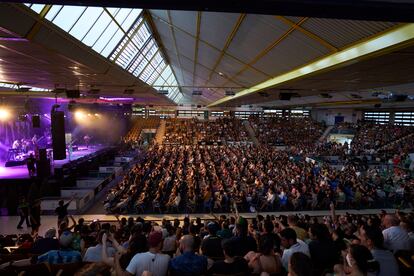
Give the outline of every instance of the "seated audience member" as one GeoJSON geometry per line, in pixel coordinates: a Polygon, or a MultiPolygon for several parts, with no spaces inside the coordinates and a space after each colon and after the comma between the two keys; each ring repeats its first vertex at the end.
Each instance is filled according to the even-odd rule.
{"type": "Polygon", "coordinates": [[[309,230],[309,233],[311,240],[309,244],[308,243],[310,255],[315,275],[319,275],[323,272],[327,270],[332,270],[333,266],[339,261],[340,253],[336,250],[335,244],[331,238],[328,228],[323,224],[316,223],[312,224],[309,230]]]}
{"type": "Polygon", "coordinates": [[[352,244],[349,248],[344,261],[345,266],[335,266],[335,275],[342,275],[359,276],[376,275],[379,271],[379,265],[377,261],[373,257],[369,249],[364,246],[360,245],[352,244]]]}
{"type": "MultiPolygon", "coordinates": [[[[83,257],[83,261],[86,262],[101,262],[102,260],[102,246],[103,248],[102,239],[103,235],[106,234],[106,230],[101,230],[98,235],[97,238],[98,244],[95,246],[89,247],[86,251],[85,255],[83,257]]],[[[113,247],[106,247],[106,252],[108,257],[113,257],[116,251],[113,247]]]]}
{"type": "Polygon", "coordinates": [[[184,235],[180,240],[179,244],[180,244],[179,248],[182,255],[176,257],[171,260],[169,266],[170,275],[200,275],[204,274],[207,270],[207,263],[208,265],[207,258],[204,256],[196,255],[194,252],[194,237],[191,235],[184,235]]]}
{"type": "MultiPolygon", "coordinates": [[[[151,272],[155,276],[162,276],[167,274],[170,257],[167,255],[161,253],[161,251],[163,240],[162,233],[159,231],[154,231],[149,234],[148,239],[148,244],[149,248],[148,252],[143,253],[139,253],[134,256],[126,269],[126,275],[141,275],[145,271],[151,272]]],[[[119,264],[119,259],[122,254],[120,254],[117,252],[115,260],[115,266],[117,270],[117,275],[125,275],[125,272],[120,269],[119,264]]]]}
{"type": "Polygon", "coordinates": [[[46,262],[50,264],[57,264],[68,263],[81,262],[82,260],[80,252],[72,249],[71,246],[73,239],[73,233],[68,231],[64,231],[59,238],[60,250],[51,250],[42,255],[37,258],[37,263],[41,263],[46,262]]]}
{"type": "Polygon", "coordinates": [[[224,257],[224,260],[216,261],[209,270],[208,273],[210,275],[250,275],[249,268],[247,262],[244,258],[235,256],[237,255],[236,249],[237,251],[237,245],[235,239],[228,239],[222,241],[222,245],[224,257]]]}
{"type": "Polygon", "coordinates": [[[265,272],[271,275],[275,275],[280,274],[283,270],[281,260],[279,255],[274,252],[274,240],[272,236],[268,234],[260,236],[258,244],[259,249],[257,253],[252,251],[247,254],[244,258],[248,261],[249,268],[251,269],[253,274],[258,275],[265,272]]]}
{"type": "Polygon", "coordinates": [[[307,255],[308,256],[310,256],[308,245],[302,241],[298,239],[297,238],[296,233],[293,229],[289,228],[285,228],[280,232],[281,240],[281,244],[284,249],[282,257],[282,264],[285,269],[288,270],[288,268],[289,260],[292,254],[296,252],[301,252],[307,255]]]}
{"type": "Polygon", "coordinates": [[[41,238],[35,241],[32,247],[31,252],[33,254],[38,254],[40,255],[45,253],[51,250],[58,250],[59,248],[59,240],[56,239],[56,229],[54,228],[50,228],[45,234],[44,238],[41,238]]]}
{"type": "Polygon", "coordinates": [[[398,264],[392,252],[384,248],[384,238],[379,228],[371,226],[365,226],[360,228],[359,232],[362,245],[366,246],[371,252],[374,258],[379,264],[379,272],[378,276],[383,276],[392,275],[399,276],[399,269],[398,264]]]}
{"type": "Polygon", "coordinates": [[[218,226],[216,222],[210,222],[207,226],[208,232],[209,234],[202,240],[201,249],[202,253],[209,258],[215,260],[220,259],[224,257],[222,247],[221,249],[221,244],[222,240],[218,235],[217,237],[218,226]]]}
{"type": "Polygon", "coordinates": [[[411,250],[410,245],[411,246],[408,234],[399,224],[399,220],[396,216],[391,214],[387,214],[383,219],[383,226],[386,228],[382,231],[384,238],[384,246],[388,249],[394,252],[394,253],[399,250],[411,250]]]}
{"type": "Polygon", "coordinates": [[[312,264],[311,260],[308,255],[305,254],[300,252],[296,252],[291,255],[291,257],[289,261],[288,269],[289,271],[288,276],[312,276],[312,264]]]}

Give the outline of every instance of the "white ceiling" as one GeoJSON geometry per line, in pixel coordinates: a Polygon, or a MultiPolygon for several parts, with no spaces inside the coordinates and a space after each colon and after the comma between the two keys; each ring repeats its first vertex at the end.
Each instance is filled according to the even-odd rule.
{"type": "Polygon", "coordinates": [[[398,23],[293,17],[288,17],[264,15],[184,11],[149,10],[162,44],[186,96],[186,100],[194,104],[208,104],[223,97],[226,90],[239,91],[296,68],[362,40],[370,37],[398,25],[398,23]],[[192,96],[192,90],[203,90],[203,96],[192,96]]]}

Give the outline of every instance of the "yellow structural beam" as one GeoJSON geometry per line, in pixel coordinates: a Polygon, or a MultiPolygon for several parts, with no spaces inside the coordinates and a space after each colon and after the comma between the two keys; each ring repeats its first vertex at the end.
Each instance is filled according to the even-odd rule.
{"type": "Polygon", "coordinates": [[[27,39],[32,40],[34,36],[38,33],[42,24],[42,19],[45,18],[45,17],[49,11],[51,9],[52,5],[45,5],[38,15],[38,19],[36,22],[25,36],[27,39]]]}
{"type": "Polygon", "coordinates": [[[298,68],[278,76],[272,78],[240,92],[233,96],[227,96],[209,105],[209,107],[215,106],[231,100],[258,92],[264,89],[274,87],[281,84],[318,73],[334,69],[340,66],[343,66],[350,62],[357,62],[367,58],[393,51],[410,43],[414,43],[414,24],[410,23],[381,34],[365,41],[346,48],[342,50],[298,68]]]}
{"type": "Polygon", "coordinates": [[[201,11],[198,11],[197,14],[196,32],[195,45],[194,57],[193,70],[193,85],[195,84],[195,80],[196,68],[198,57],[199,44],[199,40],[201,24],[201,18],[202,14],[201,11]]]}
{"type": "Polygon", "coordinates": [[[247,15],[242,13],[239,17],[232,29],[226,40],[224,47],[220,50],[220,54],[213,67],[208,77],[208,81],[210,81],[213,73],[214,73],[217,67],[221,61],[225,54],[225,53],[233,40],[242,23],[246,16],[247,15]]]}

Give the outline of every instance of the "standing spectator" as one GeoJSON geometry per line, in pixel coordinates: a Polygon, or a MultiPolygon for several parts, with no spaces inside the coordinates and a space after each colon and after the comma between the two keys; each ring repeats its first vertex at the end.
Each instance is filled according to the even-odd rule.
{"type": "Polygon", "coordinates": [[[360,228],[359,235],[360,233],[361,244],[367,247],[371,252],[374,258],[379,264],[379,272],[378,276],[383,276],[392,275],[399,276],[399,268],[396,260],[392,252],[384,248],[384,238],[382,234],[380,229],[373,226],[366,226],[360,228]]]}
{"type": "Polygon", "coordinates": [[[176,257],[170,261],[169,265],[170,275],[200,275],[204,274],[207,270],[207,266],[208,262],[206,257],[197,255],[194,252],[194,237],[191,235],[184,235],[180,240],[179,244],[180,244],[179,248],[182,255],[176,257]]]}
{"type": "Polygon", "coordinates": [[[246,260],[241,257],[237,257],[237,245],[235,239],[228,239],[222,241],[222,245],[224,257],[224,260],[216,261],[209,270],[207,274],[220,275],[250,275],[249,267],[246,260]]]}
{"type": "Polygon", "coordinates": [[[221,243],[222,239],[218,236],[217,237],[218,226],[216,222],[210,222],[207,226],[209,234],[204,238],[202,242],[201,249],[204,255],[214,260],[220,259],[224,257],[222,248],[221,247],[221,243]]]}
{"type": "Polygon", "coordinates": [[[396,216],[391,214],[387,214],[383,219],[383,226],[386,228],[382,231],[384,238],[384,246],[388,249],[394,252],[394,253],[399,250],[410,250],[410,242],[408,234],[399,224],[399,220],[396,216]]]}
{"type": "Polygon", "coordinates": [[[171,257],[173,257],[173,255],[176,251],[176,237],[174,229],[171,224],[167,224],[165,229],[167,233],[167,235],[164,240],[163,245],[162,251],[164,254],[168,254],[171,257]]]}
{"type": "Polygon", "coordinates": [[[51,250],[44,254],[39,256],[36,263],[42,263],[46,262],[50,264],[58,264],[67,263],[82,262],[81,254],[77,251],[71,248],[71,244],[73,240],[73,235],[70,231],[66,231],[61,234],[59,239],[60,249],[58,250],[51,250]]]}
{"type": "Polygon", "coordinates": [[[35,164],[36,164],[36,160],[33,155],[34,154],[30,154],[29,158],[26,159],[27,169],[28,169],[29,177],[34,177],[36,173],[36,169],[35,164]]]}
{"type": "Polygon", "coordinates": [[[339,262],[339,254],[331,237],[328,228],[323,224],[315,223],[317,224],[312,224],[309,230],[311,241],[308,245],[315,275],[320,275],[324,271],[328,269],[332,269],[335,264],[339,262]]]}
{"type": "Polygon", "coordinates": [[[149,234],[148,239],[148,244],[149,248],[148,252],[143,253],[139,253],[134,256],[126,269],[126,273],[122,271],[119,265],[119,257],[123,254],[116,253],[115,265],[117,270],[117,275],[135,275],[140,276],[145,271],[151,272],[153,276],[162,276],[167,275],[167,272],[170,259],[169,255],[162,254],[161,251],[163,240],[162,233],[159,231],[154,231],[149,234]]]}
{"type": "Polygon", "coordinates": [[[289,265],[288,267],[289,272],[288,276],[312,276],[312,265],[311,260],[308,255],[305,254],[300,252],[296,252],[294,253],[293,253],[289,261],[289,265]]]}
{"type": "Polygon", "coordinates": [[[39,228],[41,224],[41,200],[39,199],[35,199],[37,200],[34,200],[30,207],[30,218],[32,230],[32,235],[38,232],[39,228]]]}
{"type": "Polygon", "coordinates": [[[239,217],[238,224],[237,222],[235,230],[236,232],[235,237],[231,238],[236,241],[237,247],[237,256],[239,256],[244,257],[248,252],[252,251],[256,252],[257,248],[256,240],[252,237],[248,235],[248,226],[247,221],[243,217],[239,217]]]}
{"type": "Polygon", "coordinates": [[[44,238],[37,239],[34,243],[32,247],[31,252],[33,254],[43,254],[51,250],[58,250],[59,248],[59,240],[56,239],[56,229],[54,228],[50,228],[45,234],[44,238]]]}
{"type": "Polygon", "coordinates": [[[308,245],[301,240],[297,238],[296,232],[291,228],[285,228],[280,232],[281,238],[281,245],[285,248],[283,252],[282,258],[282,262],[283,266],[286,270],[288,270],[288,266],[291,255],[296,252],[301,252],[307,255],[308,256],[310,256],[308,245]]]}
{"type": "Polygon", "coordinates": [[[247,254],[244,258],[248,261],[248,265],[254,274],[259,275],[264,272],[272,275],[281,273],[283,269],[281,263],[280,256],[274,252],[274,238],[270,234],[266,234],[259,237],[259,249],[257,253],[252,251],[247,254]]]}
{"type": "Polygon", "coordinates": [[[353,276],[353,275],[357,276],[358,275],[367,276],[368,274],[373,275],[377,275],[379,269],[379,265],[377,261],[376,262],[371,253],[365,246],[352,244],[349,249],[345,257],[344,263],[346,267],[336,266],[335,276],[338,272],[340,276],[346,271],[351,273],[346,273],[353,276]]]}
{"type": "Polygon", "coordinates": [[[68,224],[69,221],[67,217],[68,213],[67,209],[69,205],[73,200],[75,195],[65,204],[64,205],[64,200],[60,200],[58,204],[60,205],[55,209],[55,212],[58,216],[58,227],[60,227],[60,224],[65,221],[68,224]]]}
{"type": "Polygon", "coordinates": [[[298,221],[298,217],[295,215],[289,215],[288,218],[288,223],[289,227],[295,230],[298,239],[304,241],[308,238],[308,234],[305,229],[302,228],[297,225],[298,221]]]}
{"type": "Polygon", "coordinates": [[[23,229],[22,225],[24,221],[26,221],[26,225],[28,228],[31,227],[29,219],[29,205],[24,196],[22,196],[21,198],[20,196],[18,207],[18,213],[20,217],[20,220],[17,226],[17,229],[23,229]]]}
{"type": "MultiPolygon", "coordinates": [[[[98,235],[97,238],[98,244],[95,246],[89,247],[86,251],[85,255],[83,257],[83,261],[86,262],[101,262],[102,260],[102,246],[103,248],[102,239],[103,235],[107,233],[107,231],[103,230],[101,230],[98,235]]],[[[109,257],[113,257],[116,251],[113,247],[107,247],[106,249],[108,258],[109,257]]]]}

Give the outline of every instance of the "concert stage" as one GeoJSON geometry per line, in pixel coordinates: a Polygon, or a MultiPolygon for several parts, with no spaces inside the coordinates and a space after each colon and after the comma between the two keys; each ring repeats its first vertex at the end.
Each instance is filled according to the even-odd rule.
{"type": "MultiPolygon", "coordinates": [[[[97,152],[106,147],[95,145],[88,148],[84,146],[79,146],[78,150],[73,152],[70,161],[68,154],[66,159],[62,160],[56,160],[51,164],[52,172],[54,168],[60,168],[65,165],[72,161],[85,157],[92,155],[97,152]]],[[[27,166],[25,165],[10,167],[5,167],[5,163],[1,161],[0,166],[0,179],[29,179],[29,176],[27,166]]]]}

